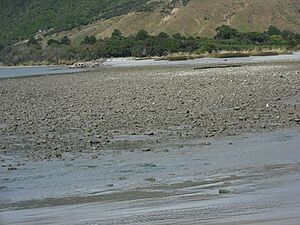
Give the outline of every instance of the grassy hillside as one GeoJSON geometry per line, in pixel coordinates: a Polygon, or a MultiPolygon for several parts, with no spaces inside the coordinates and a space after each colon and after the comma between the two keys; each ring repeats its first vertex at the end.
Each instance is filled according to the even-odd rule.
{"type": "Polygon", "coordinates": [[[72,40],[80,40],[86,35],[94,35],[98,37],[109,37],[114,29],[119,29],[126,35],[131,35],[142,29],[146,30],[152,34],[157,34],[162,31],[170,34],[179,32],[186,35],[201,36],[214,36],[216,27],[225,24],[243,31],[263,31],[271,24],[275,25],[282,30],[290,30],[294,32],[300,32],[300,0],[294,0],[177,0],[80,0],[76,1],[68,0],[2,0],[0,3],[1,10],[0,19],[0,42],[16,41],[26,39],[35,34],[37,30],[51,29],[51,32],[56,34],[51,38],[59,38],[65,35],[70,36],[72,40]]]}
{"type": "Polygon", "coordinates": [[[109,37],[114,29],[119,29],[126,35],[131,35],[142,29],[146,30],[152,34],[157,34],[160,32],[165,32],[171,34],[179,32],[186,35],[199,36],[213,36],[217,27],[223,25],[228,25],[244,32],[253,31],[263,32],[271,25],[275,25],[282,30],[289,30],[298,33],[300,32],[300,0],[206,0],[191,0],[185,5],[178,5],[167,11],[159,9],[145,12],[134,12],[109,19],[95,22],[87,26],[57,34],[52,38],[60,38],[65,35],[70,36],[72,40],[79,40],[86,35],[94,35],[100,38],[109,37]]]}
{"type": "Polygon", "coordinates": [[[54,29],[52,32],[66,30],[97,20],[95,19],[105,19],[125,14],[133,10],[138,11],[149,10],[149,5],[145,4],[150,0],[80,0],[76,1],[70,0],[2,0],[0,3],[1,12],[0,17],[0,24],[1,28],[0,33],[0,40],[5,41],[13,41],[25,39],[37,32],[37,30],[54,29]]]}

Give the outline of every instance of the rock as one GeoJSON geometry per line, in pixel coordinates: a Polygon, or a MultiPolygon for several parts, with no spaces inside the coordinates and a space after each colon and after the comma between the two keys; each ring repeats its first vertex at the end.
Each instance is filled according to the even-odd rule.
{"type": "Polygon", "coordinates": [[[92,159],[97,159],[99,157],[96,155],[92,155],[92,159]]]}
{"type": "Polygon", "coordinates": [[[232,192],[226,189],[221,189],[223,188],[219,189],[219,194],[228,194],[232,192]]]}
{"type": "Polygon", "coordinates": [[[124,176],[121,176],[120,178],[119,176],[119,180],[126,180],[128,178],[124,176]]]}
{"type": "Polygon", "coordinates": [[[149,181],[154,182],[156,181],[155,177],[148,177],[150,178],[145,178],[145,181],[149,181]]]}
{"type": "Polygon", "coordinates": [[[18,168],[14,167],[10,166],[12,167],[8,167],[9,172],[10,171],[17,170],[17,169],[18,168]]]}
{"type": "Polygon", "coordinates": [[[105,186],[109,187],[113,187],[115,185],[113,184],[108,184],[105,186]]]}
{"type": "Polygon", "coordinates": [[[230,186],[232,183],[230,181],[226,181],[226,183],[225,181],[223,185],[226,186],[230,186]]]}
{"type": "Polygon", "coordinates": [[[208,146],[211,145],[211,142],[201,142],[200,145],[208,146]]]}

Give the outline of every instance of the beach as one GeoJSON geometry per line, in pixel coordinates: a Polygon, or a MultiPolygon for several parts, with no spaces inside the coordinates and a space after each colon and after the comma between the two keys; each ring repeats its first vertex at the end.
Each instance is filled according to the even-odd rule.
{"type": "Polygon", "coordinates": [[[299,63],[287,62],[286,63],[245,65],[241,67],[231,68],[219,68],[203,70],[195,70],[192,66],[174,67],[125,67],[117,68],[105,67],[83,73],[23,78],[5,79],[0,80],[1,87],[0,91],[1,97],[0,119],[1,151],[16,151],[24,153],[28,158],[41,160],[58,158],[63,159],[65,154],[83,152],[88,152],[96,155],[101,153],[101,149],[107,149],[114,148],[114,140],[123,136],[130,136],[133,140],[140,139],[147,142],[160,141],[171,137],[198,138],[236,135],[249,132],[270,131],[277,129],[298,127],[300,122],[299,107],[300,68],[299,63]]]}
{"type": "Polygon", "coordinates": [[[191,224],[297,224],[300,203],[299,194],[300,180],[299,176],[300,80],[300,64],[296,61],[279,62],[258,62],[221,67],[215,64],[206,67],[196,64],[157,65],[153,66],[121,66],[107,65],[85,72],[0,79],[0,170],[1,174],[0,197],[0,224],[71,224],[191,224]]]}

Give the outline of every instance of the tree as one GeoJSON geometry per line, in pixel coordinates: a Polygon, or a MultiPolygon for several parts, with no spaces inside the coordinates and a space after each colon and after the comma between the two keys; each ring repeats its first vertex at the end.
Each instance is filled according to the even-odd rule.
{"type": "Polygon", "coordinates": [[[144,30],[140,30],[136,35],[136,39],[139,40],[145,40],[150,36],[148,32],[144,30]]]}
{"type": "Polygon", "coordinates": [[[292,32],[287,30],[283,30],[282,33],[282,37],[287,40],[288,39],[295,39],[296,38],[296,34],[292,32]]]}
{"type": "Polygon", "coordinates": [[[276,35],[281,35],[281,33],[280,29],[275,26],[271,25],[271,27],[270,25],[267,31],[267,34],[271,35],[269,36],[276,35]]]}
{"type": "Polygon", "coordinates": [[[171,36],[175,39],[182,40],[180,39],[184,39],[186,38],[179,33],[176,33],[171,36]]]}
{"type": "Polygon", "coordinates": [[[71,45],[71,40],[66,36],[64,36],[60,42],[61,45],[71,45]]]}
{"type": "Polygon", "coordinates": [[[231,28],[231,27],[226,25],[222,25],[221,27],[216,28],[217,35],[216,33],[215,39],[220,39],[225,40],[232,39],[236,38],[240,36],[239,32],[235,29],[231,28]]]}
{"type": "Polygon", "coordinates": [[[52,45],[59,45],[60,44],[59,41],[58,41],[54,39],[50,39],[47,41],[47,45],[51,46],[52,45]]]}
{"type": "Polygon", "coordinates": [[[161,32],[156,36],[160,39],[169,39],[170,38],[168,34],[164,32],[161,32]]]}
{"type": "Polygon", "coordinates": [[[90,45],[94,44],[98,41],[97,40],[95,36],[85,36],[82,42],[81,43],[81,44],[85,44],[90,45]]]}
{"type": "Polygon", "coordinates": [[[270,41],[270,37],[266,34],[265,33],[253,32],[247,32],[249,33],[244,33],[244,39],[249,43],[253,44],[257,44],[268,43],[270,41]]]}
{"type": "Polygon", "coordinates": [[[115,38],[118,39],[123,38],[123,35],[121,31],[117,29],[115,29],[112,33],[111,38],[115,38]]]}
{"type": "Polygon", "coordinates": [[[34,45],[38,44],[38,41],[33,37],[32,37],[28,40],[27,45],[29,46],[30,45],[34,45]]]}

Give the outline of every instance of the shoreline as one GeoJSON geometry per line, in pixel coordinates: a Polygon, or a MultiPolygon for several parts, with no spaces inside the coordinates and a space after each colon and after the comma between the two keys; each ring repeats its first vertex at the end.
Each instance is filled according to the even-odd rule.
{"type": "Polygon", "coordinates": [[[106,59],[106,61],[101,60],[91,61],[79,63],[80,67],[71,67],[66,65],[38,66],[27,66],[5,67],[0,68],[0,69],[5,70],[13,70],[32,69],[36,70],[41,69],[50,69],[56,67],[66,71],[46,71],[34,72],[34,74],[30,74],[8,75],[12,72],[10,72],[6,76],[4,71],[2,75],[0,73],[0,79],[8,79],[23,78],[35,76],[54,75],[65,74],[69,74],[81,72],[83,73],[93,71],[110,68],[127,68],[158,67],[156,68],[165,67],[170,67],[168,68],[177,67],[192,67],[196,70],[197,69],[209,69],[220,68],[239,67],[257,65],[270,65],[278,63],[282,64],[287,63],[291,63],[300,62],[300,52],[295,52],[294,54],[269,56],[258,56],[231,58],[202,58],[172,61],[173,60],[162,60],[148,59],[140,60],[133,58],[118,58],[106,59]]]}
{"type": "MultiPolygon", "coordinates": [[[[170,216],[176,224],[193,224],[204,219],[200,212],[206,211],[206,224],[224,224],[242,221],[246,224],[265,224],[262,222],[272,222],[279,217],[279,210],[283,221],[290,225],[294,224],[290,213],[299,208],[299,189],[299,156],[298,151],[300,130],[289,129],[270,133],[259,133],[230,137],[195,140],[178,139],[154,144],[153,151],[146,151],[142,148],[133,150],[104,152],[98,159],[92,158],[87,154],[74,159],[56,160],[45,162],[37,161],[24,163],[17,171],[5,171],[5,168],[1,168],[4,177],[2,201],[0,205],[0,214],[7,225],[19,222],[26,224],[31,224],[33,214],[37,224],[47,224],[53,221],[53,210],[62,212],[55,217],[56,222],[72,224],[77,224],[78,216],[73,219],[75,214],[79,213],[81,221],[87,221],[102,224],[122,224],[117,222],[112,223],[111,218],[122,218],[134,219],[135,215],[139,215],[139,221],[149,221],[148,213],[158,215],[151,218],[152,224],[159,224],[163,221],[170,222],[170,216]],[[183,210],[182,216],[177,218],[178,208],[183,210]],[[132,210],[130,214],[125,213],[129,205],[132,210]],[[235,213],[233,217],[228,215],[228,209],[235,213]],[[198,211],[191,216],[190,210],[198,211]],[[164,213],[162,219],[157,219],[160,214],[164,213]],[[16,186],[24,189],[15,189],[16,186]],[[252,213],[246,215],[245,211],[252,213]],[[258,216],[253,219],[254,214],[258,216]],[[112,210],[107,211],[108,207],[112,210]],[[151,207],[149,212],[149,203],[151,207]]],[[[10,154],[11,159],[18,162],[18,157],[10,154]]]]}
{"type": "Polygon", "coordinates": [[[33,64],[31,65],[24,65],[8,66],[0,66],[0,69],[11,69],[9,68],[16,69],[29,68],[33,68],[48,67],[66,67],[69,65],[63,64],[54,64],[46,65],[48,64],[38,65],[33,64]]]}
{"type": "MultiPolygon", "coordinates": [[[[231,60],[243,58],[266,58],[266,59],[270,57],[283,56],[300,55],[300,51],[295,51],[297,52],[285,53],[279,53],[276,55],[250,55],[246,57],[247,56],[227,57],[218,57],[203,55],[205,56],[200,56],[193,58],[189,58],[182,60],[173,60],[163,56],[161,57],[150,57],[142,58],[128,57],[122,58],[124,57],[114,58],[107,58],[99,59],[88,61],[79,61],[73,64],[43,64],[39,65],[39,64],[26,65],[6,66],[1,66],[0,64],[0,70],[1,68],[6,69],[15,68],[15,69],[19,68],[23,68],[54,67],[69,67],[71,70],[70,66],[82,63],[87,65],[93,63],[91,62],[96,62],[101,61],[101,65],[98,65],[98,64],[93,67],[92,66],[88,66],[88,68],[97,68],[101,67],[103,65],[109,65],[114,62],[134,62],[138,64],[138,62],[149,61],[156,62],[167,61],[172,63],[179,64],[186,61],[201,60],[213,60],[211,59],[220,60],[231,60]]],[[[232,54],[237,53],[244,53],[242,52],[232,52],[232,54]]],[[[231,54],[231,52],[225,52],[224,54],[231,54]]],[[[218,54],[222,54],[224,53],[216,53],[218,54]]],[[[182,55],[185,56],[187,55],[182,55]]]]}

